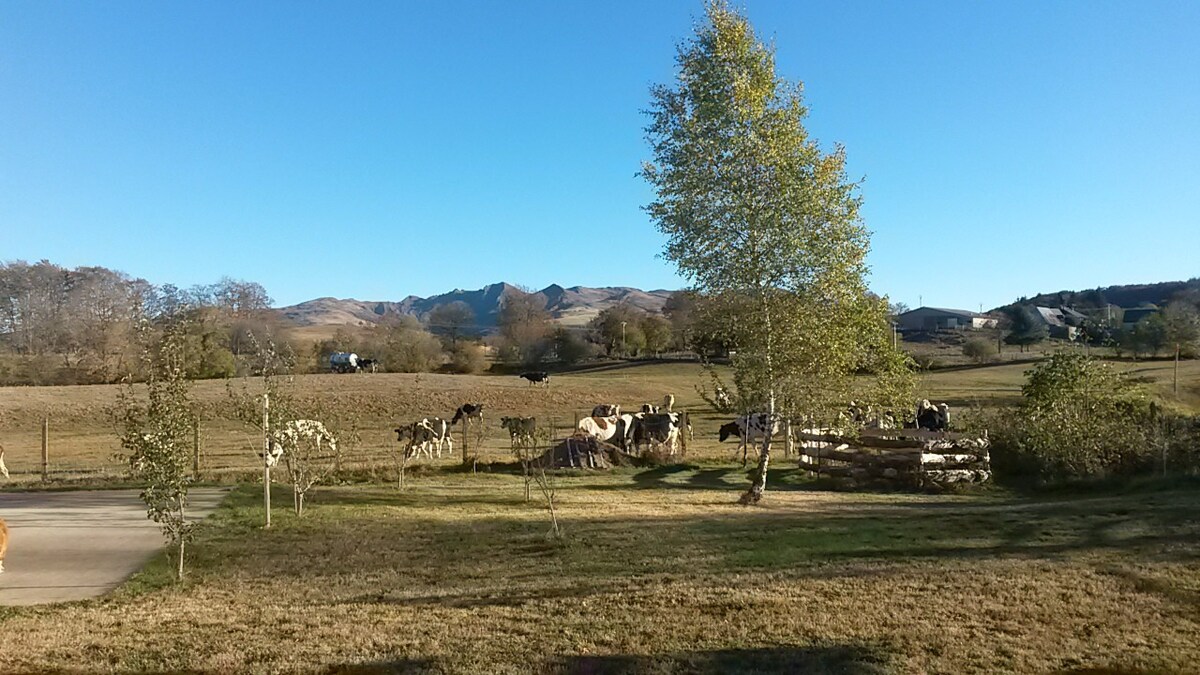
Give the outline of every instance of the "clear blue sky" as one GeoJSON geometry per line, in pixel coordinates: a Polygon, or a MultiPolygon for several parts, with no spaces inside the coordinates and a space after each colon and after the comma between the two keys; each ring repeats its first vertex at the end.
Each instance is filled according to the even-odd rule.
{"type": "MultiPolygon", "coordinates": [[[[157,283],[201,284],[225,275],[262,282],[281,305],[321,296],[394,299],[504,281],[539,287],[552,283],[676,288],[682,283],[657,255],[663,242],[640,208],[651,194],[635,172],[648,154],[642,130],[649,85],[673,78],[675,48],[704,10],[700,1],[682,2],[77,3],[0,0],[0,258],[114,267],[157,283]]],[[[914,306],[989,307],[1040,291],[1200,276],[1200,2],[795,2],[750,0],[744,5],[760,36],[776,42],[779,73],[806,85],[810,130],[824,145],[845,144],[852,176],[862,177],[875,290],[914,306]]]]}

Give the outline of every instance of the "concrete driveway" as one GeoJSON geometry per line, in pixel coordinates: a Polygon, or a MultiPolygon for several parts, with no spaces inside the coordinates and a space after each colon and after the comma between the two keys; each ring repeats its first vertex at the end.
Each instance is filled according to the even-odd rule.
{"type": "MultiPolygon", "coordinates": [[[[0,515],[9,525],[9,544],[4,573],[0,575],[0,605],[28,605],[77,600],[99,596],[117,586],[142,567],[150,557],[162,549],[165,541],[158,525],[147,519],[145,507],[135,490],[0,493],[0,515]]],[[[190,491],[191,518],[204,518],[217,507],[228,491],[220,488],[197,488],[190,491]]]]}

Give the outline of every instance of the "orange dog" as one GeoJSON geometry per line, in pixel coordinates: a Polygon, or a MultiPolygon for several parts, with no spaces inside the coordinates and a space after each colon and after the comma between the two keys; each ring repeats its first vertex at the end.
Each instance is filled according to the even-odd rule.
{"type": "Polygon", "coordinates": [[[3,564],[8,542],[8,531],[7,526],[4,520],[0,518],[0,573],[3,573],[3,564]]]}

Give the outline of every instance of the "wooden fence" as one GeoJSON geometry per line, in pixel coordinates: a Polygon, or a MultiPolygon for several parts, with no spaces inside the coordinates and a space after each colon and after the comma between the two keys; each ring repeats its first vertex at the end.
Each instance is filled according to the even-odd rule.
{"type": "Polygon", "coordinates": [[[793,433],[799,455],[800,467],[818,475],[845,479],[856,485],[886,484],[909,487],[943,486],[954,483],[979,483],[989,480],[991,476],[988,436],[973,436],[961,433],[914,430],[868,430],[860,431],[859,436],[849,436],[830,431],[807,430],[793,433]]]}

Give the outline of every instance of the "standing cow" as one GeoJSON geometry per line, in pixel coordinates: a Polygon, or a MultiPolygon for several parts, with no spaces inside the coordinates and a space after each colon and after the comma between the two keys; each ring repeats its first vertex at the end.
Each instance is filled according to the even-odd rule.
{"type": "Polygon", "coordinates": [[[536,417],[501,417],[501,426],[510,433],[510,440],[512,449],[516,450],[518,446],[525,446],[532,445],[536,431],[536,417]]]}
{"type": "Polygon", "coordinates": [[[743,454],[743,465],[747,464],[748,448],[751,443],[764,440],[769,433],[772,437],[780,437],[782,432],[780,420],[776,418],[772,423],[767,413],[753,413],[753,414],[741,416],[719,428],[719,441],[723,442],[731,436],[737,436],[740,440],[739,447],[743,454]]]}
{"type": "Polygon", "coordinates": [[[527,380],[531,386],[534,384],[540,384],[547,387],[549,386],[550,376],[546,371],[530,371],[528,372],[522,373],[518,376],[527,380]]]}

